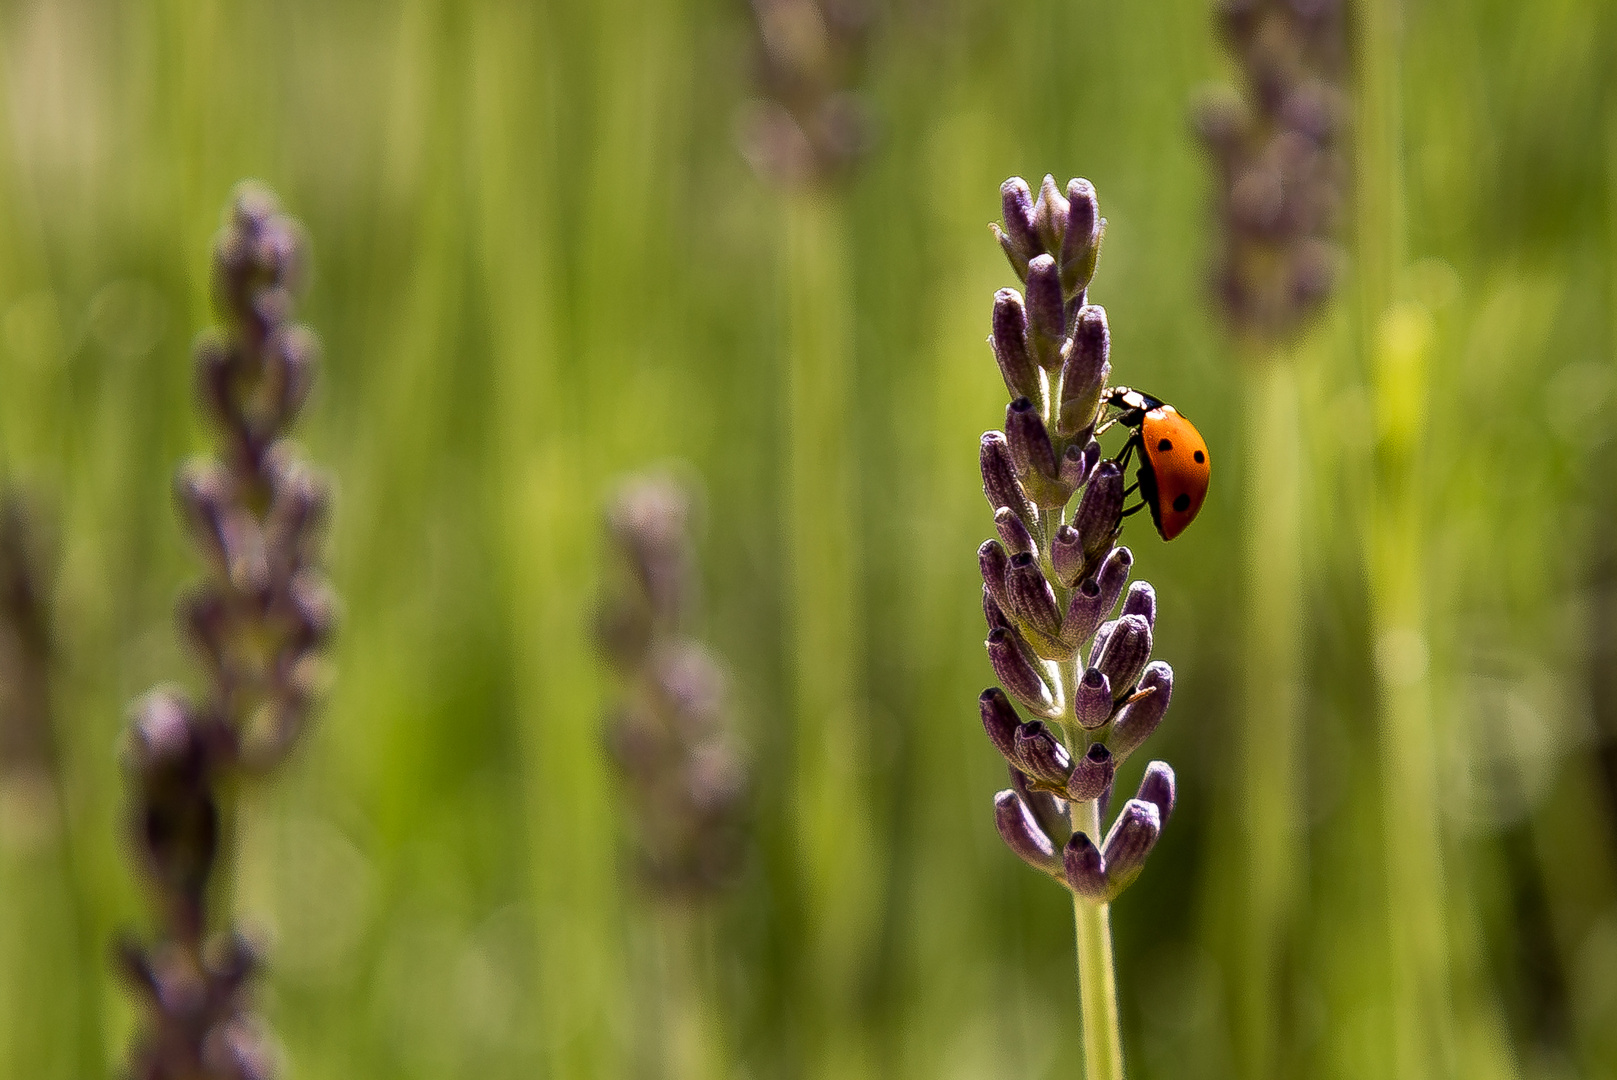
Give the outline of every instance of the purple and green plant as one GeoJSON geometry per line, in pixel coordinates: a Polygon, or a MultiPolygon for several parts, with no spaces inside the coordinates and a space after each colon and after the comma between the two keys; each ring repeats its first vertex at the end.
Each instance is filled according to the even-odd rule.
{"type": "Polygon", "coordinates": [[[182,465],[174,485],[183,528],[208,569],[204,579],[181,596],[177,612],[182,637],[200,664],[203,686],[196,696],[170,686],[152,690],[134,706],[124,751],[129,784],[128,838],[156,906],[156,932],[144,942],[128,936],[117,945],[119,964],[138,993],[141,1019],[127,1062],[136,1080],[264,1080],[276,1073],[274,1043],[252,1010],[248,994],[260,951],[229,917],[231,843],[237,794],[243,783],[262,777],[287,758],[312,715],[324,682],[323,648],[332,630],[335,600],[319,564],[319,548],[329,507],[329,484],[303,461],[288,435],[310,392],[319,349],[313,333],[292,320],[294,296],[304,268],[303,233],[265,188],[246,182],[236,189],[213,249],[213,301],[221,326],[200,336],[194,349],[197,395],[215,437],[215,456],[182,465]]]}
{"type": "Polygon", "coordinates": [[[1072,892],[1086,1072],[1089,1080],[1118,1080],[1123,1072],[1109,906],[1138,877],[1174,807],[1175,777],[1166,762],[1150,761],[1138,790],[1104,829],[1116,770],[1162,722],[1171,698],[1174,677],[1168,663],[1150,660],[1158,610],[1155,591],[1147,581],[1128,582],[1134,555],[1119,543],[1127,494],[1120,464],[1104,458],[1096,435],[1106,427],[1102,397],[1112,372],[1106,312],[1087,301],[1105,227],[1092,184],[1072,179],[1063,194],[1047,175],[1036,198],[1025,181],[1015,176],[1001,186],[1004,224],[994,232],[1027,293],[1003,288],[995,295],[990,343],[1011,398],[1004,430],[985,433],[979,446],[982,480],[998,536],[979,547],[989,657],[1001,687],[984,690],[979,702],[984,729],[1009,766],[1011,787],[995,796],[995,820],[1003,840],[1019,857],[1072,892]]]}
{"type": "Polygon", "coordinates": [[[740,876],[748,849],[752,779],[748,762],[735,735],[727,673],[722,661],[692,635],[699,575],[691,532],[693,501],[690,489],[669,476],[651,475],[626,481],[614,498],[607,514],[608,583],[598,609],[596,635],[600,651],[618,676],[618,693],[606,717],[606,745],[621,784],[619,799],[645,904],[646,947],[631,950],[639,959],[633,985],[642,998],[635,1030],[640,1071],[647,1075],[689,1080],[726,1076],[733,1072],[731,1025],[716,986],[722,957],[719,901],[740,876]]]}
{"type": "Polygon", "coordinates": [[[601,604],[596,634],[602,654],[618,672],[622,690],[606,724],[607,747],[623,783],[625,808],[631,816],[636,868],[651,895],[665,902],[698,901],[724,889],[740,870],[744,856],[748,771],[730,727],[727,676],[718,659],[688,633],[696,589],[696,568],[689,534],[690,498],[682,487],[670,479],[652,476],[625,484],[608,513],[607,531],[618,565],[615,583],[601,604]]]}

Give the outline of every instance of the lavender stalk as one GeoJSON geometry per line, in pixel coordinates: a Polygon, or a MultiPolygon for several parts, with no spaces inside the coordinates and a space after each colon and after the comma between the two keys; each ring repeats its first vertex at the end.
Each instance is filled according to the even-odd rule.
{"type": "Polygon", "coordinates": [[[742,862],[748,772],[730,731],[725,673],[716,659],[686,633],[694,596],[694,567],[688,532],[689,500],[681,488],[664,479],[645,479],[626,484],[610,511],[607,532],[621,564],[618,582],[603,604],[597,628],[601,651],[620,675],[624,691],[607,724],[607,748],[623,781],[626,807],[633,817],[637,869],[653,897],[664,902],[699,902],[713,897],[733,880],[742,862]]]}
{"type": "Polygon", "coordinates": [[[1245,627],[1237,820],[1221,831],[1232,847],[1220,861],[1232,871],[1220,884],[1232,894],[1223,908],[1238,913],[1230,968],[1237,1062],[1243,1075],[1262,1080],[1282,1068],[1284,1020],[1278,966],[1294,931],[1300,883],[1307,881],[1300,780],[1304,772],[1300,716],[1303,565],[1302,517],[1304,468],[1297,449],[1305,443],[1299,390],[1300,338],[1333,290],[1341,257],[1334,239],[1345,200],[1346,164],[1340,149],[1346,100],[1340,86],[1346,49],[1343,5],[1337,0],[1300,4],[1282,0],[1219,0],[1215,7],[1222,40],[1234,61],[1238,86],[1202,103],[1197,125],[1215,166],[1215,217],[1219,238],[1213,292],[1243,363],[1245,424],[1243,523],[1245,627]]]}
{"type": "Polygon", "coordinates": [[[638,1028],[648,1039],[640,1054],[651,1072],[685,1080],[728,1074],[711,980],[710,916],[714,900],[739,872],[744,852],[749,774],[730,729],[725,674],[718,661],[686,633],[696,593],[694,559],[689,534],[690,498],[671,479],[649,478],[626,483],[608,513],[608,539],[617,556],[616,575],[599,611],[597,637],[602,654],[619,674],[622,692],[606,724],[607,747],[623,784],[623,801],[634,843],[635,867],[655,910],[658,934],[655,970],[640,981],[654,1020],[638,1028]]]}
{"type": "Polygon", "coordinates": [[[857,1006],[880,930],[881,843],[866,741],[869,736],[860,584],[859,427],[856,422],[855,307],[846,185],[870,143],[865,108],[856,87],[874,7],[865,0],[750,0],[756,26],[756,99],[743,122],[743,151],[758,173],[782,188],[779,212],[785,332],[784,530],[787,568],[787,669],[792,688],[795,774],[789,802],[801,851],[806,960],[796,1002],[812,1072],[855,1079],[873,1072],[874,1049],[857,1006]]]}
{"type": "Polygon", "coordinates": [[[213,301],[222,326],[200,338],[194,350],[199,399],[216,435],[216,456],[181,467],[175,485],[182,523],[209,572],[177,605],[181,631],[201,663],[204,687],[196,698],[168,686],[154,689],[135,705],[126,741],[131,843],[157,906],[157,933],[151,941],[123,940],[118,950],[122,968],[139,995],[141,1022],[128,1061],[138,1080],[264,1080],[275,1073],[272,1041],[251,1010],[248,992],[259,954],[225,914],[219,863],[227,858],[235,792],[241,780],[265,774],[286,757],[310,718],[322,676],[322,650],[332,628],[334,601],[316,557],[329,499],[328,484],[302,462],[287,436],[310,391],[317,349],[313,334],[290,319],[303,259],[302,232],[264,188],[245,183],[236,190],[213,252],[213,301]]]}
{"type": "Polygon", "coordinates": [[[1173,678],[1167,663],[1149,661],[1158,609],[1154,589],[1136,581],[1116,618],[1133,556],[1119,545],[1126,495],[1119,464],[1102,458],[1096,437],[1107,425],[1102,396],[1112,369],[1104,309],[1087,303],[1104,227],[1093,187],[1085,180],[1071,180],[1064,192],[1047,176],[1036,198],[1022,178],[1002,185],[1003,223],[994,232],[1028,293],[1002,289],[995,297],[990,343],[1012,399],[1004,432],[986,432],[980,446],[983,486],[1000,537],[979,549],[990,660],[1004,689],[986,690],[979,701],[985,732],[1008,763],[1013,786],[995,796],[995,822],[1011,851],[1072,891],[1086,1072],[1088,1080],[1121,1080],[1123,1067],[1109,907],[1141,872],[1172,807],[1173,773],[1164,762],[1151,762],[1137,798],[1127,801],[1108,831],[1103,820],[1116,769],[1153,731],[1166,712],[1173,678]],[[1036,718],[1024,722],[1012,700],[1036,718]]]}

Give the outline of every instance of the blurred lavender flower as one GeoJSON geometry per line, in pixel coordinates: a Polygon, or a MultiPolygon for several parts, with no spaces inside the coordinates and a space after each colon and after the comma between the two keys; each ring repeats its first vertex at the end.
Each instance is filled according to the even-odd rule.
{"type": "Polygon", "coordinates": [[[608,535],[617,556],[617,581],[601,604],[596,628],[601,651],[622,676],[623,694],[607,720],[607,747],[625,783],[626,798],[633,808],[638,863],[652,892],[667,899],[707,895],[731,881],[742,863],[748,775],[727,724],[727,686],[722,666],[705,648],[682,633],[693,603],[695,569],[689,534],[690,501],[686,492],[670,479],[646,477],[626,484],[608,514],[608,535]]]}
{"type": "Polygon", "coordinates": [[[1216,197],[1222,235],[1214,286],[1226,319],[1239,330],[1270,341],[1284,335],[1322,303],[1335,282],[1340,255],[1332,239],[1345,199],[1348,169],[1338,146],[1347,111],[1339,84],[1344,64],[1344,6],[1340,0],[1217,0],[1217,19],[1227,46],[1239,69],[1240,89],[1209,94],[1196,111],[1197,130],[1217,163],[1216,197]]]}
{"type": "Polygon", "coordinates": [[[56,741],[52,713],[51,678],[54,656],[50,600],[54,558],[37,502],[19,489],[7,489],[0,497],[0,841],[32,843],[48,840],[58,829],[56,741]]]}
{"type": "Polygon", "coordinates": [[[751,0],[757,38],[756,81],[760,94],[742,120],[743,151],[758,173],[790,186],[802,186],[842,175],[865,154],[871,141],[870,122],[863,102],[853,88],[873,16],[869,0],[751,0]]]}
{"type": "Polygon", "coordinates": [[[316,559],[329,499],[328,484],[301,461],[286,437],[311,387],[318,345],[311,332],[290,320],[303,257],[302,233],[265,188],[244,183],[235,192],[213,251],[213,294],[222,327],[199,338],[194,354],[200,402],[217,435],[217,458],[182,466],[174,484],[182,522],[210,573],[177,605],[181,630],[202,664],[206,686],[198,700],[168,687],[153,690],[134,707],[124,755],[131,788],[130,835],[139,863],[159,904],[160,930],[155,943],[122,942],[121,965],[141,995],[143,1018],[131,1056],[131,1073],[140,1080],[256,1080],[273,1075],[271,1043],[249,1013],[246,992],[256,953],[210,906],[229,793],[240,776],[264,773],[284,758],[309,719],[322,676],[321,651],[331,631],[335,602],[316,559]]]}
{"type": "Polygon", "coordinates": [[[1130,588],[1121,614],[1113,618],[1133,561],[1129,549],[1117,546],[1125,494],[1120,469],[1102,457],[1095,435],[1102,416],[1101,397],[1111,371],[1105,311],[1086,302],[1104,228],[1093,186],[1077,178],[1063,192],[1046,176],[1037,197],[1020,177],[1002,185],[1004,224],[994,232],[1028,294],[1005,288],[995,296],[990,342],[1011,396],[1005,430],[984,434],[980,450],[983,484],[999,535],[979,548],[989,656],[1002,687],[984,691],[979,704],[985,730],[1008,763],[1013,787],[996,795],[996,822],[1007,845],[1028,863],[1063,882],[1083,899],[1105,904],[1136,878],[1172,807],[1173,773],[1163,762],[1152,762],[1138,796],[1128,801],[1104,839],[1068,824],[1102,816],[1085,804],[1108,802],[1114,771],[1162,720],[1171,695],[1172,669],[1149,659],[1157,611],[1155,592],[1142,581],[1130,588]],[[1017,704],[1034,716],[1024,723],[1017,704]]]}

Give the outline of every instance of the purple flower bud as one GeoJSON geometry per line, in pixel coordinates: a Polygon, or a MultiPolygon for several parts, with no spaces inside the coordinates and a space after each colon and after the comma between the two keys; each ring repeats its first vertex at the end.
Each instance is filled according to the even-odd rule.
{"type": "Polygon", "coordinates": [[[1099,463],[1085,489],[1072,523],[1079,533],[1085,553],[1090,558],[1098,557],[1112,542],[1118,532],[1124,498],[1123,491],[1124,485],[1122,472],[1116,462],[1108,460],[1099,463]]]}
{"type": "Polygon", "coordinates": [[[1071,296],[1084,289],[1092,277],[1098,257],[1104,222],[1099,216],[1097,196],[1093,187],[1086,179],[1072,179],[1067,188],[1068,216],[1061,249],[1062,284],[1067,294],[1071,296]]]}
{"type": "Polygon", "coordinates": [[[1110,374],[1109,353],[1109,332],[1104,308],[1091,305],[1082,308],[1076,316],[1072,342],[1062,366],[1062,379],[1057,428],[1064,437],[1074,436],[1094,424],[1099,410],[1101,393],[1110,374]]]}
{"type": "Polygon", "coordinates": [[[1002,628],[1010,629],[1013,624],[985,585],[983,592],[983,610],[988,629],[1002,628]]]}
{"type": "Polygon", "coordinates": [[[1130,693],[1149,659],[1152,645],[1151,627],[1140,615],[1125,615],[1117,620],[1115,628],[1109,636],[1094,666],[1109,678],[1114,695],[1120,697],[1130,693]]]}
{"type": "Polygon", "coordinates": [[[1091,668],[1084,672],[1075,689],[1073,706],[1078,723],[1087,730],[1094,730],[1104,725],[1110,718],[1115,705],[1108,677],[1101,671],[1091,668]]]}
{"type": "Polygon", "coordinates": [[[1007,771],[1013,788],[1033,815],[1041,830],[1059,847],[1071,833],[1066,801],[1048,791],[1034,787],[1028,776],[1013,764],[1008,764],[1007,771]]]}
{"type": "Polygon", "coordinates": [[[1045,578],[1035,556],[1030,551],[1011,556],[1005,580],[1009,611],[1029,626],[1043,634],[1054,636],[1059,632],[1061,619],[1053,590],[1045,578]]]}
{"type": "Polygon", "coordinates": [[[997,540],[990,539],[981,545],[978,552],[980,570],[985,589],[1001,611],[1014,610],[1009,602],[1005,583],[1007,571],[1009,567],[1009,558],[1002,544],[997,540]]]}
{"type": "Polygon", "coordinates": [[[1013,289],[1002,289],[996,292],[992,320],[993,331],[990,342],[1006,385],[1012,397],[1038,398],[1041,386],[1036,363],[1029,354],[1027,341],[1028,319],[1022,296],[1013,289]]]}
{"type": "Polygon", "coordinates": [[[1068,886],[1079,896],[1094,903],[1105,903],[1109,898],[1108,875],[1103,855],[1085,833],[1077,832],[1070,838],[1063,851],[1063,866],[1068,886]]]}
{"type": "Polygon", "coordinates": [[[177,616],[183,632],[208,666],[217,672],[224,663],[230,630],[228,609],[224,599],[211,583],[192,591],[182,598],[177,605],[177,616]]]}
{"type": "Polygon", "coordinates": [[[1018,479],[1005,434],[992,430],[983,435],[980,444],[980,467],[985,495],[993,508],[1008,507],[1031,528],[1037,513],[1018,479]]]}
{"type": "Polygon", "coordinates": [[[1106,791],[1112,782],[1115,764],[1107,748],[1100,742],[1090,746],[1084,755],[1075,763],[1067,784],[1067,796],[1070,802],[1086,802],[1097,798],[1106,791]]]}
{"type": "Polygon", "coordinates": [[[1059,464],[1058,477],[1062,484],[1072,490],[1076,490],[1085,484],[1100,459],[1100,445],[1092,439],[1086,445],[1080,448],[1077,443],[1070,444],[1064,452],[1059,464]]]}
{"type": "Polygon", "coordinates": [[[270,560],[283,573],[293,570],[311,559],[329,513],[329,488],[326,482],[307,467],[292,466],[276,478],[272,503],[264,523],[264,544],[270,560]]]}
{"type": "Polygon", "coordinates": [[[1110,886],[1110,895],[1114,897],[1126,889],[1139,874],[1160,833],[1161,823],[1158,808],[1152,803],[1132,798],[1125,805],[1108,834],[1103,847],[1103,860],[1110,886]]]}
{"type": "Polygon", "coordinates": [[[1158,811],[1161,825],[1166,826],[1175,805],[1176,789],[1174,772],[1165,762],[1158,760],[1149,763],[1137,793],[1136,799],[1155,805],[1158,811]]]}
{"type": "Polygon", "coordinates": [[[275,1072],[275,1056],[263,1032],[243,1017],[219,1021],[208,1029],[202,1039],[200,1060],[208,1075],[227,1076],[235,1080],[272,1080],[275,1072]]]}
{"type": "MultiPolygon", "coordinates": [[[[1114,608],[1132,563],[1132,553],[1125,547],[1111,549],[1095,577],[1086,579],[1076,587],[1069,603],[1062,629],[1062,641],[1075,647],[1095,633],[1114,608]]],[[[1058,572],[1081,573],[1087,564],[1080,551],[1074,551],[1072,538],[1077,531],[1063,526],[1052,546],[1052,559],[1058,572]],[[1063,538],[1063,532],[1072,534],[1063,538]]],[[[1098,642],[1091,654],[1089,666],[1093,666],[1099,647],[1098,642]]]]}
{"type": "Polygon", "coordinates": [[[1008,552],[1012,555],[1035,551],[1036,547],[1034,539],[1021,519],[1007,507],[1002,507],[995,511],[994,520],[996,529],[1008,552]]]}
{"type": "Polygon", "coordinates": [[[288,585],[288,594],[294,628],[291,645],[296,652],[320,647],[329,637],[335,622],[335,603],[331,590],[316,573],[306,570],[295,574],[288,585]]]}
{"type": "Polygon", "coordinates": [[[1094,668],[1098,662],[1101,653],[1107,640],[1115,629],[1117,624],[1115,620],[1104,622],[1095,630],[1086,664],[1086,668],[1094,668]]]}
{"type": "Polygon", "coordinates": [[[1013,742],[1016,759],[1022,770],[1035,780],[1052,787],[1064,789],[1074,766],[1070,755],[1061,742],[1052,735],[1042,721],[1034,720],[1023,724],[1016,729],[1013,742]]]}
{"type": "Polygon", "coordinates": [[[1067,224],[1069,209],[1067,201],[1061,194],[1052,176],[1046,174],[1033,209],[1033,226],[1045,250],[1052,253],[1061,251],[1063,237],[1067,224]]]}
{"type": "Polygon", "coordinates": [[[1015,761],[1015,733],[1021,721],[1013,706],[1003,691],[996,687],[987,689],[979,696],[979,708],[984,729],[995,746],[1008,761],[1015,761]]]}
{"type": "Polygon", "coordinates": [[[1120,763],[1150,736],[1161,722],[1171,700],[1173,677],[1171,667],[1164,662],[1158,661],[1149,664],[1140,679],[1134,695],[1120,710],[1108,739],[1109,749],[1120,763]]]}
{"type": "Polygon", "coordinates": [[[175,498],[193,539],[202,553],[215,568],[224,571],[231,565],[231,548],[238,545],[235,533],[237,516],[231,503],[228,481],[223,471],[212,465],[190,464],[180,470],[175,479],[175,498]]]}
{"type": "Polygon", "coordinates": [[[1051,545],[1051,556],[1052,566],[1057,579],[1064,587],[1071,587],[1083,573],[1086,562],[1078,532],[1071,525],[1062,525],[1057,530],[1051,545]]]}
{"type": "Polygon", "coordinates": [[[1025,481],[1054,481],[1057,476],[1056,460],[1047,429],[1034,404],[1027,398],[1018,398],[1007,407],[1005,433],[1011,458],[1019,477],[1025,481]]]}
{"type": "Polygon", "coordinates": [[[1044,679],[1035,668],[1029,654],[1013,630],[995,628],[988,634],[986,645],[991,663],[1000,682],[1007,692],[1024,706],[1039,715],[1048,715],[1053,707],[1053,700],[1044,679]]]}
{"type": "MultiPolygon", "coordinates": [[[[1088,637],[1096,633],[1107,613],[1101,605],[1101,590],[1094,578],[1087,578],[1073,589],[1063,621],[1061,633],[1061,642],[1075,649],[1088,637]]],[[[1092,654],[1096,651],[1092,645],[1092,654]]]]}
{"type": "Polygon", "coordinates": [[[1062,865],[1053,844],[1040,826],[1031,811],[1014,790],[1006,789],[995,795],[995,815],[996,825],[1003,840],[1010,849],[1030,865],[1048,873],[1062,865]]]}
{"type": "Polygon", "coordinates": [[[193,710],[188,702],[176,693],[160,689],[152,691],[137,703],[131,726],[130,744],[131,760],[136,767],[146,772],[180,766],[192,758],[198,748],[193,710]]]}
{"type": "Polygon", "coordinates": [[[266,347],[265,376],[275,403],[274,427],[280,427],[290,422],[303,407],[312,384],[320,350],[318,339],[308,328],[293,325],[283,328],[274,333],[266,347]]]}
{"type": "Polygon", "coordinates": [[[235,366],[235,355],[229,345],[214,332],[204,332],[196,341],[193,348],[197,394],[209,416],[218,425],[228,428],[235,419],[237,410],[234,401],[232,376],[235,366]]]}
{"type": "Polygon", "coordinates": [[[1133,557],[1131,551],[1126,547],[1116,547],[1109,553],[1096,575],[1096,580],[1100,590],[1100,599],[1104,609],[1103,618],[1111,612],[1114,607],[1132,568],[1133,557]]]}
{"type": "Polygon", "coordinates": [[[1062,367],[1062,347],[1065,341],[1065,314],[1059,274],[1053,257],[1041,254],[1030,261],[1026,280],[1029,329],[1028,338],[1034,360],[1047,371],[1054,372],[1062,367]]]}
{"type": "Polygon", "coordinates": [[[1019,278],[1025,279],[1029,260],[1044,250],[1035,229],[1033,196],[1027,182],[1019,177],[1012,177],[1003,183],[1001,188],[1004,231],[995,226],[994,232],[1019,278]]]}
{"type": "Polygon", "coordinates": [[[1153,628],[1156,615],[1156,597],[1153,587],[1146,581],[1138,581],[1130,585],[1127,597],[1122,608],[1122,615],[1138,615],[1144,618],[1149,626],[1153,628]]]}

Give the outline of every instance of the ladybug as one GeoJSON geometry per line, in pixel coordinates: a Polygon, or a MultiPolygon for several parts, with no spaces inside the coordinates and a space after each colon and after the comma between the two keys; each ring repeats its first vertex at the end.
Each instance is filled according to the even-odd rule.
{"type": "Polygon", "coordinates": [[[1107,388],[1101,403],[1119,411],[1100,430],[1117,423],[1134,430],[1116,461],[1125,471],[1131,454],[1138,449],[1141,459],[1136,482],[1124,494],[1138,491],[1143,501],[1123,511],[1123,517],[1148,507],[1157,530],[1165,541],[1172,540],[1185,530],[1202,507],[1209,483],[1210,463],[1206,443],[1193,424],[1168,403],[1127,387],[1119,386],[1107,388]]]}

